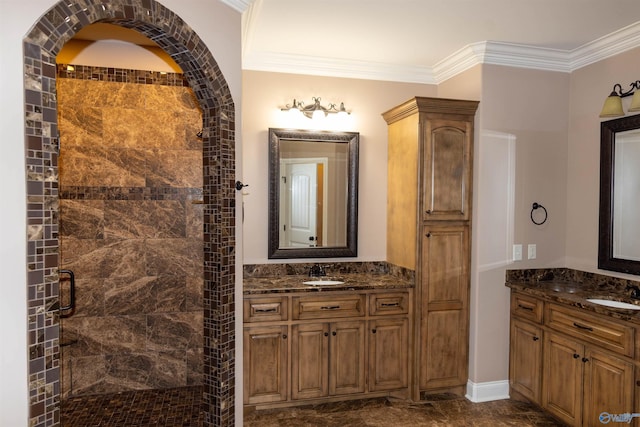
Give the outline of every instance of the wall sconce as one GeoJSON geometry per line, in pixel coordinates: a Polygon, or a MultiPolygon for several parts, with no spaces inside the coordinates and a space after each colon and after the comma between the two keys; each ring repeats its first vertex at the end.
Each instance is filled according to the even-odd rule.
{"type": "Polygon", "coordinates": [[[599,117],[617,117],[625,115],[622,104],[622,98],[633,95],[632,101],[628,111],[633,112],[640,111],[640,80],[630,83],[631,88],[624,93],[620,84],[615,84],[611,93],[606,99],[599,117]]]}
{"type": "Polygon", "coordinates": [[[312,119],[318,119],[326,117],[329,114],[338,114],[338,116],[346,116],[350,114],[345,108],[343,101],[338,108],[336,104],[330,103],[326,108],[320,104],[321,98],[319,97],[312,97],[313,103],[305,106],[303,102],[297,102],[294,98],[292,106],[288,104],[280,111],[287,111],[295,113],[300,112],[305,116],[312,119]]]}

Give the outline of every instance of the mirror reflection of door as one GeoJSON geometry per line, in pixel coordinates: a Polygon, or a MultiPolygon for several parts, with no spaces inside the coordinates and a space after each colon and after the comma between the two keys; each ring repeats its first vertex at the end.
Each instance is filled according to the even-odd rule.
{"type": "Polygon", "coordinates": [[[283,207],[280,211],[280,224],[282,228],[280,247],[312,247],[323,246],[324,232],[326,225],[326,174],[328,158],[290,158],[288,159],[281,159],[280,198],[283,207]]]}

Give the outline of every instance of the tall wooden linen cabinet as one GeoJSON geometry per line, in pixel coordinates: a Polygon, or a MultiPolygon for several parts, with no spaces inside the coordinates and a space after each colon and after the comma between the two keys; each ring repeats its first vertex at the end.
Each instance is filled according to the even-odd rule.
{"type": "Polygon", "coordinates": [[[382,114],[388,125],[387,261],[392,264],[414,270],[416,274],[415,305],[415,344],[412,392],[414,399],[420,399],[423,392],[449,391],[464,395],[468,378],[470,249],[474,120],[478,102],[436,98],[416,97],[382,114]]]}

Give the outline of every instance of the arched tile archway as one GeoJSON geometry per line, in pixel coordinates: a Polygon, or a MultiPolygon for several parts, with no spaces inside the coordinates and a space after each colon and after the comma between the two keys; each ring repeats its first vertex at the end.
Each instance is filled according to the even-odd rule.
{"type": "Polygon", "coordinates": [[[59,147],[56,106],[56,56],[63,45],[85,26],[100,21],[136,30],[154,41],[170,55],[182,69],[202,108],[203,116],[204,267],[204,380],[205,426],[230,426],[234,424],[235,318],[234,314],[235,258],[235,114],[234,105],[228,86],[213,56],[195,32],[175,13],[153,0],[65,0],[57,3],[41,17],[24,40],[25,107],[25,148],[27,176],[27,264],[30,425],[34,427],[59,425],[60,373],[59,336],[57,312],[51,309],[58,303],[58,175],[57,170],[59,147]]]}

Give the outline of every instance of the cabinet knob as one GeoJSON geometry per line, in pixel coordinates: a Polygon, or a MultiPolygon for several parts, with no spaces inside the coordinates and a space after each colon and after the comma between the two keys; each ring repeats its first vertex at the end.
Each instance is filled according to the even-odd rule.
{"type": "Polygon", "coordinates": [[[283,336],[283,339],[287,339],[287,334],[283,334],[282,338],[283,336]]]}
{"type": "Polygon", "coordinates": [[[376,329],[372,329],[372,333],[374,334],[378,331],[376,329]]]}
{"type": "Polygon", "coordinates": [[[337,334],[336,331],[333,331],[332,334],[334,336],[338,335],[337,334]]]}
{"type": "Polygon", "coordinates": [[[325,332],[324,335],[326,337],[328,337],[329,333],[328,335],[328,332],[325,332]]]}
{"type": "Polygon", "coordinates": [[[433,212],[429,209],[427,210],[426,211],[427,214],[431,214],[433,212]]]}
{"type": "Polygon", "coordinates": [[[640,388],[640,380],[637,380],[636,382],[636,386],[639,386],[640,388]]]}
{"type": "Polygon", "coordinates": [[[534,336],[533,339],[533,341],[538,341],[540,338],[536,336],[534,336]]]}
{"type": "Polygon", "coordinates": [[[575,353],[574,352],[573,357],[574,359],[578,359],[580,356],[579,354],[575,353]]]}
{"type": "Polygon", "coordinates": [[[427,234],[426,232],[426,237],[429,238],[431,237],[431,233],[429,231],[427,234]]]}
{"type": "Polygon", "coordinates": [[[584,357],[582,359],[583,364],[584,363],[585,363],[589,361],[589,359],[584,357]]]}

